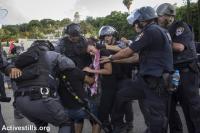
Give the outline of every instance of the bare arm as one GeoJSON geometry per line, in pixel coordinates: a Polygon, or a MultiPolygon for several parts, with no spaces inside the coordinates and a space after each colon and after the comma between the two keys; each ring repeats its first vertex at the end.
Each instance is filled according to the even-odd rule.
{"type": "Polygon", "coordinates": [[[100,74],[104,75],[108,75],[112,74],[112,66],[110,62],[106,63],[105,63],[102,69],[96,70],[92,69],[88,67],[86,67],[82,70],[85,71],[86,71],[90,73],[100,74]]]}
{"type": "Polygon", "coordinates": [[[121,49],[121,48],[115,45],[107,45],[106,43],[106,49],[109,50],[116,52],[120,51],[121,49]]]}
{"type": "Polygon", "coordinates": [[[179,43],[173,42],[172,48],[174,52],[182,52],[185,48],[185,46],[181,43],[179,43]]]}
{"type": "Polygon", "coordinates": [[[93,73],[101,74],[104,75],[108,75],[112,74],[112,68],[111,63],[105,63],[104,66],[104,68],[102,69],[90,71],[93,73]]]}
{"type": "Polygon", "coordinates": [[[130,57],[134,52],[133,50],[128,47],[124,49],[121,49],[119,52],[112,56],[113,61],[114,60],[118,60],[130,57]]]}

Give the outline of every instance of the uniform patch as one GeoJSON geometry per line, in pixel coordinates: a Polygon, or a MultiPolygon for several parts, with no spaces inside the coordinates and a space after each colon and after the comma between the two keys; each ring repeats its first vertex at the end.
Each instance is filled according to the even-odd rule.
{"type": "Polygon", "coordinates": [[[176,36],[177,36],[181,35],[184,31],[184,27],[178,27],[176,30],[176,36]]]}
{"type": "Polygon", "coordinates": [[[143,32],[141,33],[136,37],[135,41],[138,41],[143,37],[144,33],[143,32]]]}
{"type": "Polygon", "coordinates": [[[167,32],[166,34],[169,40],[172,41],[170,34],[167,32]]]}

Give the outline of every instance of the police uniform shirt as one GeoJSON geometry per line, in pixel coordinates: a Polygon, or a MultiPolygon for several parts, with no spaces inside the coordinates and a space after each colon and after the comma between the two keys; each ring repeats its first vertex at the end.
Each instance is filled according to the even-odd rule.
{"type": "Polygon", "coordinates": [[[196,58],[196,50],[194,42],[194,36],[191,27],[189,25],[182,21],[175,21],[169,28],[168,30],[171,36],[173,42],[178,43],[180,43],[184,45],[185,49],[180,53],[174,52],[174,62],[175,64],[179,64],[181,63],[190,61],[196,58]]]}
{"type": "Polygon", "coordinates": [[[172,38],[172,41],[177,43],[181,43],[182,44],[187,48],[189,43],[194,40],[193,34],[190,28],[187,24],[182,21],[175,21],[169,28],[169,32],[172,38]]]}
{"type": "Polygon", "coordinates": [[[133,42],[129,47],[135,52],[139,52],[140,60],[139,65],[140,69],[139,73],[142,75],[146,75],[157,76],[157,77],[161,76],[164,71],[169,71],[170,73],[173,69],[172,51],[171,48],[170,43],[169,43],[165,45],[165,39],[157,25],[153,24],[149,24],[151,25],[146,26],[144,30],[137,36],[133,42]]]}

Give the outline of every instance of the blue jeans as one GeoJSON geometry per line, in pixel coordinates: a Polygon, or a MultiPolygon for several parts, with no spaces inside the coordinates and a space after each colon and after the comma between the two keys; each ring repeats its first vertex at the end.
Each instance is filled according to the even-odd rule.
{"type": "MultiPolygon", "coordinates": [[[[65,113],[67,113],[72,120],[74,120],[75,123],[82,123],[83,121],[83,119],[88,119],[89,117],[87,113],[81,108],[77,109],[66,109],[65,107],[65,113]]],[[[91,100],[89,100],[88,105],[90,112],[93,113],[96,117],[98,114],[98,106],[96,102],[91,100]]]]}

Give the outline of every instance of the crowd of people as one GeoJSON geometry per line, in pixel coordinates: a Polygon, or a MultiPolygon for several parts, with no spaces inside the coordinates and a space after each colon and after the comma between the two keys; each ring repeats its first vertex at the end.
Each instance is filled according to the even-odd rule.
{"type": "MultiPolygon", "coordinates": [[[[134,127],[133,118],[134,108],[131,103],[138,99],[141,111],[144,117],[147,128],[145,133],[183,133],[183,126],[179,114],[176,109],[178,103],[182,107],[189,133],[200,133],[200,112],[199,67],[194,38],[191,26],[182,21],[175,20],[176,10],[174,6],[168,3],[164,3],[159,6],[156,11],[150,6],[142,7],[131,13],[126,19],[137,35],[131,39],[120,37],[118,32],[115,27],[108,25],[102,26],[99,30],[98,39],[93,37],[85,38],[81,33],[81,28],[79,24],[73,23],[64,28],[65,35],[54,44],[47,40],[36,40],[32,44],[26,51],[21,53],[9,64],[2,55],[0,62],[2,71],[9,76],[15,84],[14,99],[14,106],[17,111],[34,123],[36,127],[46,126],[50,123],[59,127],[59,133],[82,133],[84,119],[89,119],[92,126],[92,133],[100,133],[102,129],[107,133],[134,133],[134,127]],[[179,78],[178,85],[173,83],[173,75],[175,71],[179,73],[179,78]]],[[[1,97],[10,101],[5,92],[1,92],[1,97]]],[[[1,116],[0,128],[5,124],[2,115],[1,116]]],[[[37,130],[36,133],[43,133],[48,131],[43,131],[37,130]]]]}

